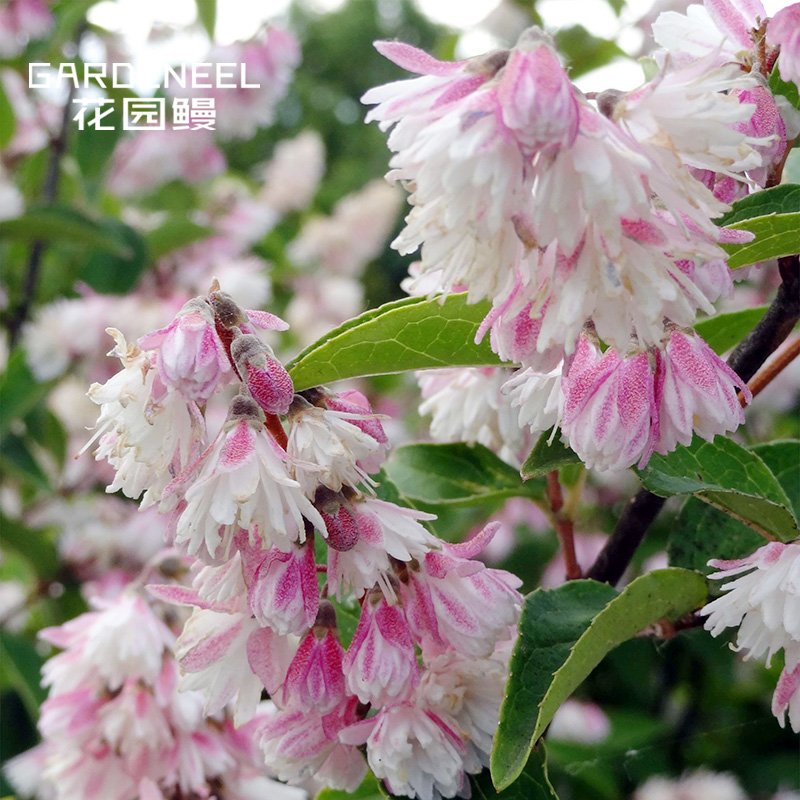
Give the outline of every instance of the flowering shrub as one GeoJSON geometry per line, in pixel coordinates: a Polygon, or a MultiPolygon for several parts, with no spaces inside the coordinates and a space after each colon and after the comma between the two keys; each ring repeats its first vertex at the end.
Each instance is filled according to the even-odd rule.
{"type": "Polygon", "coordinates": [[[65,32],[80,56],[91,33],[112,62],[117,42],[91,15],[77,23],[60,4],[13,0],[0,10],[3,103],[2,246],[13,267],[3,298],[6,327],[2,472],[4,551],[0,571],[4,710],[16,731],[2,779],[18,796],[52,800],[228,800],[378,798],[794,798],[800,711],[800,445],[797,381],[800,309],[800,4],[768,14],[758,0],[707,0],[639,23],[653,43],[643,60],[645,82],[630,91],[579,88],[586,48],[604,45],[579,25],[580,50],[517,10],[501,28],[519,33],[508,46],[456,61],[435,58],[438,31],[403,2],[384,10],[355,2],[323,18],[297,6],[289,20],[231,45],[213,43],[215,3],[196,4],[211,42],[200,68],[242,70],[240,87],[164,86],[161,98],[198,115],[130,135],[84,124],[89,94],[72,84],[62,106],[23,83],[21,64],[66,63],[65,32]],[[342,85],[327,113],[294,122],[301,109],[324,106],[320,64],[342,85]],[[368,31],[376,50],[356,77],[341,54],[368,31]],[[367,107],[366,126],[346,121],[356,95],[367,107]]]}

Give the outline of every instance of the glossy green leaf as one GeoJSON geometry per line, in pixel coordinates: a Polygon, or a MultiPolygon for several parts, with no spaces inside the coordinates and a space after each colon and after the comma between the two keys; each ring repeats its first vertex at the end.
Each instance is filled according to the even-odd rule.
{"type": "Polygon", "coordinates": [[[195,223],[184,217],[172,217],[158,227],[146,234],[145,239],[150,258],[156,260],[173,251],[210,236],[212,232],[210,228],[195,223]]]}
{"type": "Polygon", "coordinates": [[[83,268],[80,275],[81,279],[96,291],[105,294],[125,294],[135,287],[146,265],[148,256],[144,240],[134,229],[116,220],[107,220],[103,226],[119,240],[125,242],[127,249],[125,256],[98,251],[92,254],[83,268]]]}
{"type": "Polygon", "coordinates": [[[755,241],[743,244],[725,244],[721,245],[729,253],[728,264],[731,269],[747,266],[758,262],[789,255],[797,254],[800,250],[800,212],[779,214],[749,219],[727,226],[737,230],[748,230],[756,235],[755,241]]]}
{"type": "Polygon", "coordinates": [[[750,450],[758,455],[767,466],[784,489],[789,500],[796,520],[800,520],[800,440],[792,439],[784,439],[751,446],[750,450]]]}
{"type": "Polygon", "coordinates": [[[413,502],[417,501],[431,505],[441,504],[462,506],[515,496],[542,497],[544,493],[544,481],[523,483],[518,472],[483,445],[418,443],[399,447],[392,453],[385,466],[386,473],[401,495],[413,502]]]}
{"type": "Polygon", "coordinates": [[[791,504],[782,486],[757,454],[742,447],[726,437],[718,436],[711,442],[705,442],[697,436],[689,447],[681,447],[666,456],[654,454],[647,467],[639,472],[643,485],[650,491],[662,497],[684,494],[691,494],[735,517],[769,538],[790,541],[798,536],[798,527],[791,510],[791,504]]]}
{"type": "Polygon", "coordinates": [[[556,672],[541,705],[533,736],[534,740],[542,734],[560,706],[574,691],[600,662],[608,652],[662,618],[675,620],[701,606],[707,597],[706,580],[697,572],[673,568],[651,571],[633,581],[594,618],[586,632],[581,635],[564,664],[556,672]]]}
{"type": "Polygon", "coordinates": [[[519,637],[512,655],[509,678],[491,760],[494,783],[499,789],[509,786],[518,776],[532,747],[544,732],[557,710],[610,651],[662,618],[676,619],[701,605],[707,596],[704,577],[698,573],[677,569],[665,569],[651,572],[635,580],[619,594],[608,585],[587,581],[573,581],[550,591],[538,590],[527,597],[519,627],[519,637]]]}
{"type": "Polygon", "coordinates": [[[450,295],[443,304],[436,299],[406,298],[366,312],[327,334],[296,357],[287,367],[297,391],[343,379],[424,369],[457,366],[496,366],[503,364],[491,350],[487,336],[479,346],[474,343],[475,333],[489,309],[488,303],[466,304],[466,294],[450,295]]]}
{"type": "Polygon", "coordinates": [[[710,559],[736,559],[746,557],[765,544],[764,539],[750,527],[722,511],[694,497],[689,497],[672,525],[667,550],[670,565],[699,571],[706,574],[714,570],[707,565],[710,559]]]}
{"type": "Polygon", "coordinates": [[[770,92],[775,96],[784,96],[794,108],[800,109],[800,92],[797,86],[794,82],[782,80],[780,74],[780,67],[777,62],[772,70],[769,79],[770,92]]]}
{"type": "Polygon", "coordinates": [[[800,185],[794,184],[783,184],[750,194],[734,202],[730,211],[715,221],[720,225],[726,226],[746,220],[763,216],[792,214],[800,212],[800,185]]]}
{"type": "Polygon", "coordinates": [[[723,354],[735,346],[750,333],[766,312],[768,306],[761,306],[727,313],[723,313],[696,323],[695,330],[717,354],[723,354]]]}
{"type": "Polygon", "coordinates": [[[0,629],[0,686],[13,688],[19,694],[31,718],[37,720],[40,706],[47,696],[46,690],[40,686],[39,678],[43,660],[30,642],[21,636],[0,629]]]}
{"type": "Polygon", "coordinates": [[[494,785],[501,789],[510,785],[521,773],[528,759],[535,741],[533,737],[540,705],[546,694],[554,673],[563,665],[576,642],[606,605],[618,595],[608,584],[579,579],[549,591],[538,589],[526,597],[518,627],[519,635],[511,658],[510,672],[491,758],[491,771],[494,785]]]}
{"type": "Polygon", "coordinates": [[[579,457],[565,444],[561,440],[560,435],[556,435],[550,443],[553,428],[541,434],[532,451],[521,468],[522,479],[527,480],[545,475],[549,472],[571,465],[581,463],[579,457]]]}
{"type": "Polygon", "coordinates": [[[208,34],[209,38],[213,40],[215,28],[217,7],[216,6],[216,0],[195,0],[197,9],[197,15],[199,20],[208,34]]]}
{"type": "Polygon", "coordinates": [[[546,748],[543,741],[530,756],[523,770],[514,783],[498,793],[492,782],[491,775],[488,770],[484,770],[478,775],[469,777],[472,789],[472,800],[559,800],[548,776],[546,748]]]}
{"type": "Polygon", "coordinates": [[[134,252],[129,242],[119,234],[119,229],[94,220],[72,208],[55,206],[29,208],[22,216],[6,220],[0,221],[0,238],[18,238],[32,240],[55,241],[67,241],[102,250],[118,258],[133,258],[134,252]]]}

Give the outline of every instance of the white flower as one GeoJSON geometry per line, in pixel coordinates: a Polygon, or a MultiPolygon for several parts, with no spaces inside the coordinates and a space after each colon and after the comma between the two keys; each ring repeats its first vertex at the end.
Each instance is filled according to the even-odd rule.
{"type": "Polygon", "coordinates": [[[317,488],[320,484],[337,493],[344,485],[356,488],[362,482],[374,485],[366,471],[359,466],[359,461],[375,457],[381,450],[381,444],[376,439],[349,422],[355,415],[313,406],[301,398],[296,400],[290,414],[291,426],[288,439],[287,453],[293,464],[295,478],[309,497],[313,498],[317,488]]]}
{"type": "Polygon", "coordinates": [[[292,210],[303,210],[312,200],[325,169],[325,148],[321,136],[315,130],[305,130],[293,139],[283,140],[276,145],[272,158],[263,169],[264,189],[261,194],[262,202],[282,214],[292,210]]]}
{"type": "Polygon", "coordinates": [[[634,793],[633,800],[747,800],[747,797],[735,777],[726,773],[715,773],[708,770],[700,770],[677,779],[672,779],[661,777],[652,777],[634,793]]]}
{"type": "Polygon", "coordinates": [[[254,715],[264,687],[260,679],[251,669],[248,658],[248,640],[259,628],[258,623],[248,615],[240,613],[228,614],[206,609],[196,609],[185,625],[176,645],[175,653],[183,674],[180,689],[201,691],[206,699],[204,710],[206,716],[217,714],[232,702],[234,706],[234,721],[238,725],[248,721],[254,715]]]}
{"type": "Polygon", "coordinates": [[[558,740],[593,744],[604,740],[610,732],[610,721],[598,705],[569,698],[557,710],[549,727],[548,735],[558,740]]]}
{"type": "MultiPolygon", "coordinates": [[[[249,531],[253,542],[259,535],[266,544],[305,540],[305,517],[324,535],[325,525],[318,512],[304,494],[299,483],[290,477],[286,463],[286,455],[263,428],[260,418],[253,412],[253,418],[232,418],[206,454],[184,497],[186,505],[177,522],[175,542],[186,545],[190,554],[199,554],[212,561],[227,552],[238,526],[249,531]]],[[[246,401],[251,407],[256,405],[251,401],[246,401]]]]}
{"type": "Polygon", "coordinates": [[[538,433],[549,429],[559,423],[561,416],[563,401],[561,381],[562,377],[562,370],[560,366],[549,373],[539,373],[530,368],[516,371],[504,384],[501,391],[507,396],[511,406],[519,409],[519,425],[523,427],[527,426],[532,433],[538,433]]]}
{"type": "Polygon", "coordinates": [[[779,649],[794,647],[800,640],[800,542],[789,543],[771,542],[746,558],[729,561],[714,560],[708,563],[722,571],[711,574],[710,578],[720,580],[735,578],[720,587],[726,593],[705,606],[699,613],[708,617],[704,627],[717,637],[725,628],[739,626],[735,649],[748,651],[746,657],[759,657],[766,653],[768,662],[779,649]]]}

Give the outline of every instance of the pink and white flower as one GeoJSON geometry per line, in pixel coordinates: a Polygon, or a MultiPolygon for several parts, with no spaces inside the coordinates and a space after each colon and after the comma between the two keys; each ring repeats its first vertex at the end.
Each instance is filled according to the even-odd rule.
{"type": "Polygon", "coordinates": [[[770,21],[767,30],[767,42],[775,47],[780,47],[780,54],[778,58],[778,66],[782,80],[800,85],[800,3],[795,3],[777,11],[770,21]]]}
{"type": "Polygon", "coordinates": [[[655,398],[655,366],[648,352],[636,351],[623,358],[610,347],[603,355],[588,336],[583,336],[563,379],[564,403],[560,430],[587,467],[602,470],[627,468],[638,461],[640,468],[647,463],[657,440],[658,420],[655,398]]]}
{"type": "Polygon", "coordinates": [[[185,397],[200,404],[205,403],[228,376],[231,368],[223,346],[215,329],[213,310],[203,298],[195,298],[187,303],[168,327],[155,331],[139,339],[139,346],[146,350],[157,350],[158,354],[156,361],[159,375],[166,386],[179,391],[185,397]]]}
{"type": "Polygon", "coordinates": [[[343,665],[348,690],[359,698],[362,703],[380,706],[403,700],[418,680],[419,671],[411,633],[401,606],[389,603],[381,591],[372,591],[367,593],[354,637],[343,659],[343,665]]]}
{"type": "Polygon", "coordinates": [[[709,563],[720,571],[710,574],[711,579],[729,581],[720,585],[724,594],[706,605],[699,613],[708,617],[704,627],[717,637],[728,627],[738,627],[736,649],[747,651],[746,657],[760,657],[766,654],[768,662],[781,647],[793,652],[800,642],[800,542],[789,543],[771,542],[745,558],[730,561],[714,560],[709,563]]]}
{"type": "Polygon", "coordinates": [[[732,369],[720,359],[698,335],[674,329],[667,332],[667,340],[663,349],[658,351],[658,365],[655,392],[659,428],[654,447],[655,451],[664,454],[674,450],[678,444],[689,445],[694,432],[710,442],[716,435],[735,430],[744,420],[744,413],[737,394],[738,387],[747,403],[751,400],[751,394],[746,385],[732,369]]]}
{"type": "Polygon", "coordinates": [[[365,462],[379,466],[378,456],[381,450],[381,443],[368,433],[355,425],[352,414],[312,405],[299,395],[294,401],[289,414],[291,426],[288,439],[287,454],[294,463],[294,476],[308,496],[313,498],[318,486],[322,485],[337,493],[344,486],[356,487],[363,482],[370,486],[375,485],[366,470],[359,465],[365,462]]]}
{"type": "MultiPolygon", "coordinates": [[[[278,544],[287,549],[289,542],[305,541],[305,519],[324,534],[326,529],[322,518],[303,492],[298,482],[290,477],[287,466],[287,455],[263,427],[263,415],[253,400],[240,396],[232,402],[227,422],[217,439],[205,452],[191,474],[195,476],[183,494],[184,507],[179,507],[175,536],[175,543],[184,546],[191,555],[199,554],[212,563],[226,552],[238,527],[248,530],[253,541],[260,536],[265,545],[278,544]]],[[[186,484],[189,476],[183,476],[167,494],[170,498],[186,484]]]]}
{"type": "Polygon", "coordinates": [[[0,58],[13,58],[21,53],[28,41],[41,39],[45,37],[54,24],[54,18],[45,0],[8,0],[0,9],[0,58]]]}
{"type": "Polygon", "coordinates": [[[308,541],[299,547],[292,545],[287,553],[273,546],[266,553],[253,574],[247,593],[248,608],[262,626],[268,626],[281,635],[302,633],[313,625],[319,609],[319,591],[314,554],[313,542],[308,541]]]}
{"type": "Polygon", "coordinates": [[[410,704],[388,705],[375,716],[340,732],[340,739],[347,744],[353,745],[366,743],[369,766],[377,778],[383,779],[392,794],[428,800],[454,797],[464,789],[467,780],[463,770],[464,744],[460,735],[447,721],[433,712],[410,704]]]}

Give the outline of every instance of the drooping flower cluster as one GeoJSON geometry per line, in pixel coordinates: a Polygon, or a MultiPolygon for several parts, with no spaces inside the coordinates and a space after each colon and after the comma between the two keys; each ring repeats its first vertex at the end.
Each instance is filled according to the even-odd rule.
{"type": "Polygon", "coordinates": [[[93,385],[89,396],[100,405],[95,456],[108,461],[117,472],[110,487],[168,514],[170,542],[197,561],[192,588],[172,584],[150,587],[162,600],[194,607],[175,648],[185,688],[204,693],[206,714],[214,715],[231,706],[236,724],[250,724],[265,689],[278,710],[257,732],[268,768],[288,783],[316,782],[350,791],[360,784],[368,765],[393,793],[430,800],[468,791],[467,776],[487,765],[521,601],[518,578],[474,560],[496,531],[493,525],[464,545],[448,545],[435,538],[422,523],[433,517],[376,497],[389,440],[362,394],[314,389],[295,394],[289,374],[255,332],[257,327],[282,331],[286,324],[267,312],[244,311],[215,284],[208,296],[192,299],[169,325],[129,345],[113,330],[122,369],[103,385],[93,385]],[[216,400],[229,399],[227,416],[218,432],[209,431],[216,400]],[[352,637],[344,636],[346,620],[358,617],[352,637]]]}
{"type": "MultiPolygon", "coordinates": [[[[521,367],[504,388],[521,424],[536,432],[560,423],[563,437],[590,467],[613,470],[647,462],[652,452],[667,452],[696,433],[705,438],[737,428],[743,418],[736,391],[749,400],[745,386],[691,329],[698,311],[713,314],[713,303],[732,289],[723,243],[749,241],[750,233],[721,228],[714,223],[733,199],[765,183],[799,129],[795,112],[771,96],[764,79],[779,53],[756,38],[759,21],[741,21],[751,49],[764,49],[766,61],[751,57],[727,60],[711,48],[680,59],[668,48],[657,77],[631,93],[606,91],[589,101],[569,80],[548,37],[535,28],[524,32],[514,48],[461,62],[443,63],[407,44],[378,41],[376,48],[396,64],[420,76],[369,90],[362,101],[375,106],[366,117],[391,130],[387,144],[394,153],[387,178],[407,186],[412,210],[393,246],[402,253],[421,253],[406,289],[413,293],[467,291],[469,303],[488,298],[493,305],[476,338],[489,334],[494,352],[521,367]]],[[[711,9],[723,7],[738,14],[731,3],[708,3],[711,9]]]]}
{"type": "Polygon", "coordinates": [[[97,602],[95,609],[57,628],[44,629],[39,637],[62,650],[45,664],[43,681],[51,692],[42,707],[39,727],[43,742],[10,762],[5,772],[20,795],[61,800],[164,800],[177,797],[218,798],[241,800],[261,795],[282,800],[301,800],[306,795],[267,778],[254,741],[254,731],[268,716],[268,709],[262,709],[248,725],[237,730],[225,708],[217,709],[213,717],[203,718],[203,698],[198,692],[178,691],[180,675],[173,653],[176,637],[149,602],[142,590],[133,584],[113,601],[97,602]]]}
{"type": "Polygon", "coordinates": [[[716,637],[729,627],[738,627],[735,649],[746,651],[745,658],[766,656],[768,664],[779,650],[784,650],[785,664],[773,696],[772,711],[783,727],[787,714],[791,728],[800,734],[800,542],[787,543],[771,542],[744,559],[726,561],[714,560],[708,563],[719,570],[711,575],[712,579],[728,581],[720,585],[724,594],[705,606],[700,613],[708,617],[704,627],[716,637]]]}

